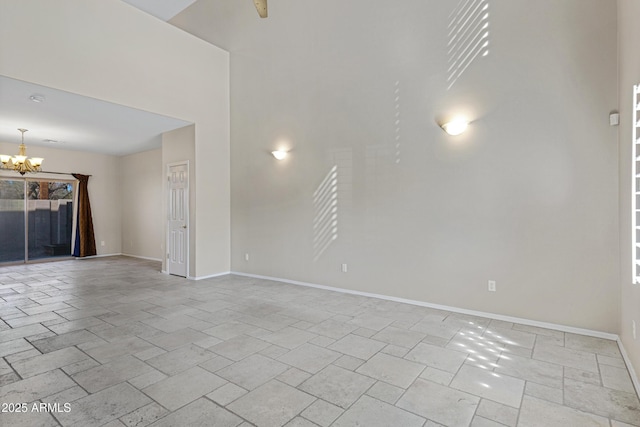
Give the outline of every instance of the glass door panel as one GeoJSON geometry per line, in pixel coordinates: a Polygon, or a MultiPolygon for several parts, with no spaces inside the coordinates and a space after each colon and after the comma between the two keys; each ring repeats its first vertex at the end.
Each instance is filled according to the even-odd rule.
{"type": "Polygon", "coordinates": [[[0,262],[13,262],[25,260],[25,184],[25,180],[18,180],[0,179],[0,228],[2,231],[2,244],[0,244],[0,262]]]}
{"type": "Polygon", "coordinates": [[[56,257],[67,257],[71,255],[71,242],[73,219],[73,186],[72,182],[36,181],[27,180],[28,236],[28,260],[32,260],[56,257]]]}

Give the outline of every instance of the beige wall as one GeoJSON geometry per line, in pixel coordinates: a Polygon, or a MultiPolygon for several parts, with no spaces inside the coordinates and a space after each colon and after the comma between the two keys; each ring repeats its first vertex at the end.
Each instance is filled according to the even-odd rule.
{"type": "Polygon", "coordinates": [[[121,231],[122,239],[122,254],[162,260],[164,251],[164,231],[162,195],[162,161],[163,149],[158,149],[119,157],[119,175],[122,227],[121,231]]]}
{"type": "MultiPolygon", "coordinates": [[[[196,154],[195,143],[195,125],[191,125],[176,130],[164,133],[162,137],[162,161],[161,165],[163,178],[168,175],[168,165],[172,163],[183,162],[187,162],[189,166],[189,253],[192,254],[196,251],[195,243],[196,239],[197,224],[195,220],[196,206],[196,190],[197,186],[196,177],[195,158],[196,154]]],[[[162,189],[163,211],[163,218],[168,218],[167,184],[167,180],[163,179],[162,189]]],[[[193,277],[197,277],[194,273],[195,264],[196,262],[195,257],[191,256],[189,261],[188,276],[193,277]]],[[[166,257],[163,257],[163,271],[166,271],[166,257]]],[[[166,221],[163,221],[163,232],[166,233],[166,221]]]]}
{"type": "Polygon", "coordinates": [[[268,20],[259,20],[241,4],[200,0],[171,22],[231,51],[232,207],[232,270],[321,284],[614,333],[618,331],[620,313],[619,280],[617,130],[608,126],[608,112],[617,108],[616,3],[597,0],[490,0],[490,54],[476,59],[448,90],[448,18],[458,2],[413,0],[386,2],[326,0],[321,8],[311,2],[283,0],[268,20]],[[323,251],[316,247],[314,193],[334,166],[338,166],[336,239],[323,251]],[[456,138],[445,135],[434,120],[461,112],[474,121],[466,134],[456,138]],[[287,161],[278,162],[268,153],[281,145],[292,150],[287,161]],[[487,280],[497,280],[497,293],[487,292],[487,280]],[[340,264],[348,263],[348,273],[341,273],[340,264]]]}
{"type": "Polygon", "coordinates": [[[636,340],[632,335],[632,320],[636,323],[640,332],[640,285],[633,283],[631,258],[632,254],[631,247],[632,243],[631,192],[632,176],[631,172],[632,158],[632,96],[633,84],[640,84],[640,58],[638,54],[638,47],[640,43],[640,29],[636,18],[640,15],[640,3],[635,0],[618,0],[619,42],[619,77],[620,121],[619,132],[620,162],[620,208],[621,298],[622,303],[621,310],[620,336],[636,372],[640,374],[640,334],[636,340]]]}
{"type": "MultiPolygon", "coordinates": [[[[44,157],[43,169],[47,171],[67,173],[79,173],[92,176],[89,180],[88,188],[91,204],[97,255],[121,254],[121,227],[119,157],[109,155],[32,146],[28,146],[27,153],[32,156],[44,157]],[[104,240],[104,246],[100,245],[104,240]]],[[[0,153],[11,154],[16,154],[19,147],[15,144],[0,143],[0,153]]],[[[75,180],[72,176],[59,175],[39,175],[53,179],[75,180]]],[[[14,177],[19,175],[8,172],[1,172],[0,176],[14,177]]]]}
{"type": "MultiPolygon", "coordinates": [[[[178,157],[185,160],[185,153],[191,152],[190,161],[193,162],[194,142],[193,125],[184,129],[190,131],[190,144],[175,143],[173,146],[165,144],[166,150],[158,149],[120,157],[108,155],[35,146],[29,146],[27,153],[44,157],[45,161],[43,165],[46,171],[61,172],[75,172],[90,175],[89,189],[98,255],[123,254],[159,260],[163,258],[165,232],[163,194],[163,155],[178,157]]],[[[9,154],[17,152],[17,144],[0,143],[0,152],[9,154]]],[[[74,180],[71,175],[37,174],[51,179],[74,180]]],[[[14,173],[0,171],[1,177],[17,177],[14,173]]],[[[169,132],[169,139],[174,135],[184,134],[184,130],[169,132]]],[[[27,175],[31,178],[37,175],[27,175]]]]}
{"type": "Polygon", "coordinates": [[[196,163],[203,162],[207,167],[197,168],[196,180],[208,183],[197,187],[195,196],[199,201],[195,214],[199,232],[195,239],[195,258],[194,276],[204,276],[229,270],[230,209],[229,204],[229,100],[228,53],[128,5],[118,0],[91,1],[79,0],[3,0],[0,4],[0,74],[10,77],[185,120],[196,124],[195,141],[196,163]]]}

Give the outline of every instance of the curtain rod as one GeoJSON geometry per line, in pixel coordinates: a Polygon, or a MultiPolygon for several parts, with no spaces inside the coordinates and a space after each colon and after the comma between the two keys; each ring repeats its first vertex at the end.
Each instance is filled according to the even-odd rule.
{"type": "MultiPolygon", "coordinates": [[[[56,172],[52,171],[38,171],[37,173],[49,174],[66,175],[73,176],[73,173],[56,172]]],[[[0,173],[3,172],[16,172],[10,169],[0,169],[0,173]]],[[[21,177],[25,177],[26,174],[21,174],[21,177]]],[[[30,172],[28,176],[34,176],[30,172]]],[[[92,177],[92,175],[84,175],[87,176],[92,177]]]]}
{"type": "MultiPolygon", "coordinates": [[[[56,174],[63,175],[73,175],[73,173],[64,173],[60,172],[44,171],[39,171],[38,173],[56,174]]],[[[90,177],[93,175],[85,175],[90,177]]]]}

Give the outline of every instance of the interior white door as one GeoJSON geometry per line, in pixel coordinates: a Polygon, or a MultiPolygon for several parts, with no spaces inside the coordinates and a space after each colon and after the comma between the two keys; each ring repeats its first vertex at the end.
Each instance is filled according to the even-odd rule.
{"type": "Polygon", "coordinates": [[[169,274],[185,277],[187,277],[188,255],[188,207],[189,199],[188,164],[169,165],[168,189],[169,193],[168,198],[169,203],[168,234],[168,253],[167,268],[169,274]]]}

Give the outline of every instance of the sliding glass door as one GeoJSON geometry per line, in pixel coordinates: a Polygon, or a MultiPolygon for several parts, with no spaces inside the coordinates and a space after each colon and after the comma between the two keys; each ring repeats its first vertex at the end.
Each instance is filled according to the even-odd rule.
{"type": "Polygon", "coordinates": [[[71,245],[73,222],[73,189],[74,183],[70,181],[55,181],[43,179],[22,179],[16,180],[0,179],[0,226],[4,230],[7,237],[0,248],[0,262],[22,262],[59,257],[69,257],[71,253],[71,245]]]}
{"type": "Polygon", "coordinates": [[[0,246],[0,262],[12,262],[23,261],[26,259],[25,242],[25,180],[9,180],[2,179],[0,182],[0,228],[3,230],[2,235],[3,237],[0,246]]]}
{"type": "Polygon", "coordinates": [[[65,256],[71,256],[71,240],[73,220],[73,184],[69,182],[39,181],[27,181],[28,235],[28,260],[65,256]]]}

